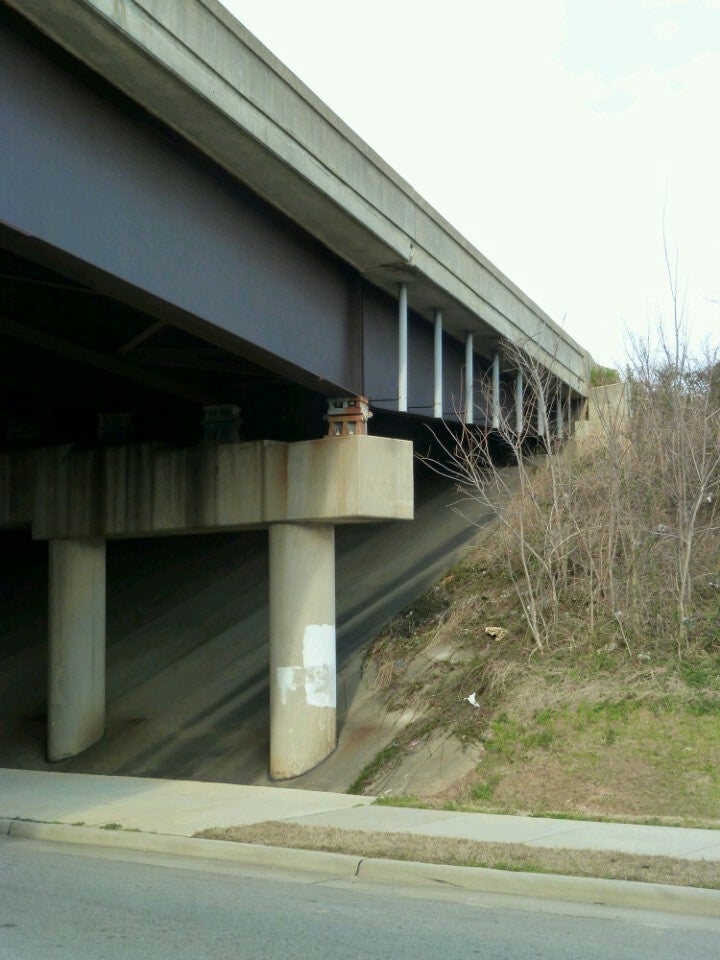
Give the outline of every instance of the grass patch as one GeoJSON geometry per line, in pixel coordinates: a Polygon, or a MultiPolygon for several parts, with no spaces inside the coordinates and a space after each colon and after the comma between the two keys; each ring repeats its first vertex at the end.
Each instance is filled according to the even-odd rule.
{"type": "MultiPolygon", "coordinates": [[[[547,811],[577,819],[720,825],[720,653],[693,647],[680,660],[650,642],[631,651],[599,625],[590,636],[581,620],[582,611],[568,611],[579,639],[531,656],[519,628],[518,600],[509,569],[490,565],[483,546],[452,571],[411,612],[390,624],[369,655],[384,677],[387,709],[411,709],[417,718],[365,767],[350,790],[365,794],[392,789],[392,771],[428,732],[447,731],[480,753],[476,775],[454,783],[450,774],[447,788],[434,797],[421,797],[407,803],[483,812],[541,815],[547,811]],[[487,626],[508,629],[500,639],[487,633],[487,626]],[[474,692],[478,708],[466,700],[474,692]],[[407,635],[411,625],[418,631],[414,637],[407,635]]],[[[388,797],[382,802],[403,804],[405,800],[388,797]]]]}
{"type": "Polygon", "coordinates": [[[619,382],[620,378],[618,371],[613,368],[595,364],[592,364],[590,372],[590,386],[597,387],[609,385],[619,382]]]}
{"type": "MultiPolygon", "coordinates": [[[[615,816],[599,814],[585,815],[581,813],[542,809],[534,811],[519,809],[514,814],[538,818],[586,822],[629,823],[641,825],[720,830],[720,821],[692,817],[680,818],[669,816],[639,816],[631,815],[615,816]]],[[[442,810],[453,812],[480,813],[487,812],[509,815],[508,809],[500,809],[471,794],[471,799],[467,802],[453,800],[440,802],[436,800],[407,795],[389,795],[377,798],[374,802],[378,805],[391,807],[442,810]]]]}
{"type": "Polygon", "coordinates": [[[473,800],[481,802],[488,802],[492,800],[497,784],[497,777],[490,780],[482,781],[475,784],[470,788],[470,795],[473,800]]]}
{"type": "Polygon", "coordinates": [[[399,796],[380,796],[375,799],[373,805],[384,806],[389,806],[403,808],[428,808],[432,805],[416,796],[412,795],[401,795],[399,796]]]}
{"type": "Polygon", "coordinates": [[[356,779],[348,788],[347,793],[357,795],[362,795],[365,789],[378,774],[381,770],[385,769],[391,762],[398,759],[401,751],[401,746],[399,742],[395,741],[380,751],[369,763],[365,765],[356,779]]]}
{"type": "Polygon", "coordinates": [[[138,833],[143,832],[138,828],[134,828],[126,827],[119,823],[114,822],[110,822],[100,826],[100,829],[110,831],[114,831],[133,832],[138,833]]]}
{"type": "Polygon", "coordinates": [[[386,833],[311,826],[278,822],[267,822],[253,825],[205,830],[195,835],[200,838],[350,854],[357,856],[528,872],[639,881],[714,889],[720,889],[720,876],[716,862],[682,860],[678,858],[634,855],[600,851],[561,850],[528,846],[521,844],[506,844],[421,836],[405,833],[386,833]]]}
{"type": "Polygon", "coordinates": [[[456,795],[454,808],[481,812],[549,815],[580,819],[720,826],[720,718],[714,709],[697,709],[696,699],[677,706],[663,702],[651,705],[641,700],[586,702],[546,709],[529,718],[499,714],[488,727],[486,748],[476,774],[456,795]]]}

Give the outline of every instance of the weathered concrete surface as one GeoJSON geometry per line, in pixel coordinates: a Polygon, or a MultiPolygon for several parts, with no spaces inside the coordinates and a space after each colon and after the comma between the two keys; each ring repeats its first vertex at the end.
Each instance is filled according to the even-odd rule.
{"type": "Polygon", "coordinates": [[[263,441],[247,443],[209,444],[170,450],[150,443],[88,450],[64,447],[50,448],[37,452],[32,531],[36,539],[96,537],[135,537],[224,531],[291,521],[332,523],[357,522],[384,519],[411,519],[413,514],[413,454],[411,442],[372,436],[351,436],[329,440],[323,439],[289,444],[263,441]]]}
{"type": "Polygon", "coordinates": [[[66,0],[61,4],[37,0],[8,0],[9,4],[90,67],[150,111],[377,284],[395,295],[398,279],[411,279],[409,306],[431,322],[433,308],[442,308],[446,330],[462,342],[468,329],[487,345],[499,337],[524,345],[528,352],[577,392],[586,394],[588,356],[559,326],[448,223],[215,0],[187,0],[171,4],[163,0],[66,0]]]}
{"type": "Polygon", "coordinates": [[[296,777],[315,767],[334,750],[336,743],[336,680],[335,571],[334,529],[332,525],[274,524],[269,533],[270,735],[270,777],[279,780],[296,777]]]}
{"type": "MultiPolygon", "coordinates": [[[[213,535],[108,542],[108,687],[106,737],[82,754],[52,767],[69,771],[266,784],[269,743],[268,536],[264,530],[213,535]]],[[[347,713],[360,681],[358,668],[364,646],[396,613],[432,584],[469,546],[478,529],[448,506],[457,499],[452,485],[420,469],[416,490],[416,520],[336,527],[336,568],[339,749],[320,766],[291,784],[315,789],[346,790],[362,766],[393,737],[398,717],[384,715],[374,700],[346,727],[347,713]]],[[[0,537],[0,606],[3,612],[0,639],[0,765],[48,769],[45,758],[47,645],[47,545],[17,531],[0,537]]],[[[476,505],[469,517],[480,526],[491,518],[490,512],[476,505]]]]}
{"type": "Polygon", "coordinates": [[[627,423],[630,412],[630,391],[629,384],[622,382],[591,388],[589,392],[579,419],[574,424],[574,439],[583,445],[607,443],[608,438],[612,436],[617,438],[627,423]]]}
{"type": "MultiPolygon", "coordinates": [[[[303,785],[315,790],[334,789],[339,783],[352,784],[361,770],[395,739],[407,726],[423,716],[424,703],[388,705],[387,691],[379,680],[377,664],[359,652],[345,666],[342,677],[346,684],[354,674],[359,679],[348,710],[335,752],[319,767],[303,776],[303,785]]],[[[482,747],[466,746],[444,733],[426,740],[418,740],[400,754],[397,763],[383,769],[367,787],[365,792],[374,795],[408,794],[425,798],[442,798],[450,793],[456,784],[474,770],[481,756],[482,747]]],[[[467,659],[467,651],[460,652],[450,645],[440,644],[420,652],[404,668],[404,678],[422,680],[428,672],[433,672],[439,662],[467,659]]],[[[493,526],[489,525],[478,531],[478,541],[492,533],[493,526]]]]}
{"type": "Polygon", "coordinates": [[[368,793],[381,796],[405,795],[426,798],[433,798],[448,792],[461,780],[474,772],[482,757],[482,748],[475,744],[463,744],[454,736],[442,731],[409,747],[398,766],[381,772],[368,789],[368,793]]]}
{"type": "Polygon", "coordinates": [[[31,524],[33,512],[33,500],[35,465],[35,451],[4,452],[0,452],[0,529],[27,526],[31,524]]]}
{"type": "Polygon", "coordinates": [[[89,826],[102,826],[108,823],[117,823],[129,829],[187,836],[211,826],[228,826],[261,822],[268,819],[285,819],[290,816],[309,815],[372,803],[372,799],[340,794],[258,786],[250,788],[232,784],[126,777],[113,777],[0,769],[0,817],[11,819],[22,817],[70,824],[82,821],[89,826]]]}
{"type": "Polygon", "coordinates": [[[334,750],[336,743],[336,662],[334,521],[412,517],[413,491],[412,443],[364,435],[291,444],[265,442],[204,445],[167,451],[148,444],[85,451],[67,447],[37,451],[32,532],[37,539],[50,539],[50,643],[48,719],[48,760],[59,761],[80,753],[102,736],[105,726],[105,538],[214,531],[270,523],[270,774],[273,779],[291,779],[313,768],[334,750]]]}
{"type": "Polygon", "coordinates": [[[105,730],[106,636],[106,549],[103,540],[65,540],[51,542],[49,546],[49,639],[47,755],[49,761],[59,761],[77,755],[101,738],[105,730]]]}

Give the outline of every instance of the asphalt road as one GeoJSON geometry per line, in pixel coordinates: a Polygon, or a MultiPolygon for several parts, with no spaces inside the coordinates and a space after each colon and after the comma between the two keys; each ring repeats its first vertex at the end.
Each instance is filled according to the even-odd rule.
{"type": "Polygon", "coordinates": [[[716,960],[720,954],[720,922],[652,913],[643,914],[476,894],[444,888],[434,891],[392,888],[289,875],[196,861],[87,850],[6,838],[0,840],[0,960],[116,960],[158,960],[162,958],[202,960],[312,960],[392,958],[396,960],[474,959],[497,960],[716,960]]]}

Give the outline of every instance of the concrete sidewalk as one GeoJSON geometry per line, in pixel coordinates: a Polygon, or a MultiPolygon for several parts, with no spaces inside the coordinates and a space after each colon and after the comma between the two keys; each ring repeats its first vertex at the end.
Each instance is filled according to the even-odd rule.
{"type": "Polygon", "coordinates": [[[418,835],[525,844],[529,846],[612,851],[720,862],[720,831],[482,814],[375,806],[372,798],[311,791],[191,781],[178,781],[0,769],[0,819],[98,826],[113,824],[147,833],[188,837],[207,828],[276,821],[359,830],[414,833],[418,835]]]}

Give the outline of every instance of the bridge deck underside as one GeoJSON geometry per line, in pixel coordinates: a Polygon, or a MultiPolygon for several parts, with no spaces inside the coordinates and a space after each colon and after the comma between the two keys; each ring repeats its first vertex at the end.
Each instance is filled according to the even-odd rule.
{"type": "MultiPolygon", "coordinates": [[[[101,444],[136,443],[194,449],[205,438],[206,407],[240,408],[239,439],[295,442],[322,437],[328,397],[369,396],[374,414],[368,432],[414,439],[424,452],[430,441],[436,377],[441,373],[443,414],[452,423],[465,416],[466,351],[462,329],[445,328],[439,366],[433,326],[416,308],[408,311],[407,413],[400,404],[398,301],[376,275],[362,274],[198,150],[0,5],[0,370],[0,452],[18,453],[69,444],[84,454],[101,444]],[[116,417],[122,437],[103,434],[101,424],[116,417]]],[[[77,759],[63,761],[62,769],[251,781],[264,778],[267,767],[267,537],[254,533],[133,542],[109,547],[108,734],[77,759]]],[[[455,497],[448,485],[421,475],[416,522],[338,531],[339,660],[341,664],[426,585],[473,534],[473,527],[446,506],[455,497]]],[[[42,767],[47,705],[47,549],[16,530],[1,534],[5,580],[0,588],[0,763],[42,767]]],[[[499,343],[489,325],[475,331],[475,373],[486,382],[499,343]]],[[[514,370],[503,369],[494,402],[512,415],[514,370]]],[[[479,385],[475,421],[482,429],[492,418],[479,385]]],[[[80,534],[50,533],[51,539],[105,537],[83,529],[80,534]]],[[[358,518],[404,515],[380,509],[358,518]]],[[[14,521],[0,509],[0,525],[14,521]]],[[[326,470],[325,489],[337,479],[326,470]]]]}
{"type": "MultiPolygon", "coordinates": [[[[316,396],[365,394],[380,409],[397,410],[397,300],[378,288],[123,95],[2,8],[0,12],[0,207],[0,332],[23,381],[35,355],[39,377],[63,392],[56,356],[62,355],[67,393],[96,393],[105,402],[120,402],[111,385],[132,382],[133,402],[168,422],[159,393],[179,405],[243,401],[250,421],[252,408],[286,407],[281,388],[293,384],[316,396]],[[52,337],[100,354],[118,362],[93,378],[78,375],[78,350],[59,351],[52,337]],[[124,377],[133,365],[148,376],[124,377]],[[31,328],[24,341],[18,322],[31,328]]],[[[432,409],[433,333],[430,322],[409,310],[409,413],[427,417],[432,409]]],[[[461,409],[464,346],[447,333],[443,339],[443,405],[448,416],[461,409]]],[[[493,341],[476,337],[479,371],[490,363],[493,341]]],[[[299,392],[290,399],[302,407],[299,392]]]]}

